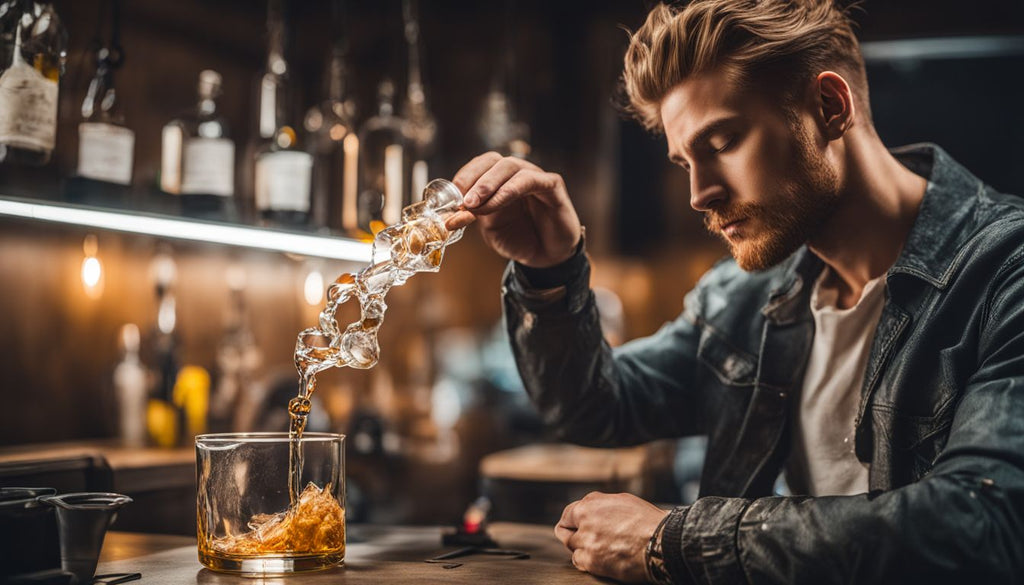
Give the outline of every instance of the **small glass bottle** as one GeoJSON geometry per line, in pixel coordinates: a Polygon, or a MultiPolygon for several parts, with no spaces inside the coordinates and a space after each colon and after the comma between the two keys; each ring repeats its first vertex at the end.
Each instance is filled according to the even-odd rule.
{"type": "Polygon", "coordinates": [[[235,143],[231,138],[226,120],[217,107],[217,98],[221,95],[222,77],[217,71],[205,70],[199,74],[197,106],[187,114],[165,125],[162,134],[161,190],[177,196],[181,213],[185,216],[213,220],[238,221],[238,210],[235,194],[235,143]]]}
{"type": "Polygon", "coordinates": [[[309,222],[311,198],[311,179],[313,156],[301,148],[296,128],[291,122],[288,80],[288,65],[285,53],[287,34],[284,0],[268,0],[268,51],[266,68],[259,82],[259,134],[261,141],[254,158],[254,185],[255,205],[261,221],[267,225],[285,227],[306,227],[309,222]]]}
{"type": "Polygon", "coordinates": [[[10,0],[0,5],[0,163],[43,165],[49,162],[56,143],[59,81],[64,71],[66,59],[67,32],[52,5],[32,0],[10,0]]]}
{"type": "Polygon", "coordinates": [[[113,375],[115,393],[119,415],[118,419],[119,437],[127,447],[141,447],[146,445],[146,411],[148,398],[147,385],[147,372],[140,358],[140,330],[134,323],[128,323],[122,326],[120,337],[120,347],[122,354],[122,359],[115,367],[113,375]]]}
{"type": "Polygon", "coordinates": [[[401,210],[408,202],[407,194],[408,174],[408,152],[405,121],[394,114],[394,84],[388,79],[379,85],[377,114],[366,121],[359,135],[360,154],[359,159],[359,227],[363,236],[375,234],[386,226],[396,223],[401,219],[401,210]]]}
{"type": "Polygon", "coordinates": [[[356,114],[354,100],[351,95],[348,75],[344,4],[343,0],[332,0],[332,43],[325,76],[326,99],[308,110],[304,122],[314,159],[312,179],[312,195],[311,222],[313,227],[352,232],[356,226],[356,211],[358,139],[353,126],[353,120],[356,114]]]}

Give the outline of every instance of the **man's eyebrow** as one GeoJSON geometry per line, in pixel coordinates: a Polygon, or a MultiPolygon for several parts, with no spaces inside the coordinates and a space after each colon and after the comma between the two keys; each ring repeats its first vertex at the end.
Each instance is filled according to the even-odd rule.
{"type": "Polygon", "coordinates": [[[733,115],[716,119],[706,125],[696,132],[687,145],[687,150],[692,153],[698,145],[709,140],[711,136],[720,131],[725,127],[735,122],[740,116],[733,115]]]}
{"type": "MultiPolygon", "coordinates": [[[[707,124],[695,133],[686,146],[686,151],[693,152],[700,144],[708,141],[712,135],[720,131],[725,127],[735,122],[740,117],[736,115],[732,115],[716,119],[707,124]]],[[[680,153],[669,153],[669,160],[680,165],[684,161],[680,153]]]]}

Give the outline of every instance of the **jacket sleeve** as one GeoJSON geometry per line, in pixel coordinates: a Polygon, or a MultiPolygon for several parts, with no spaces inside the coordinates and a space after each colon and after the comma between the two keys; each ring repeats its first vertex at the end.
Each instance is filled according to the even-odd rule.
{"type": "Polygon", "coordinates": [[[952,420],[948,441],[930,471],[919,481],[894,490],[844,497],[773,497],[754,499],[705,497],[687,509],[674,512],[665,530],[664,545],[671,574],[677,582],[766,584],[771,583],[1020,583],[1024,578],[1024,292],[1024,270],[1019,266],[1003,275],[988,302],[989,312],[978,343],[979,365],[962,392],[952,420]]]}
{"type": "Polygon", "coordinates": [[[519,370],[527,391],[546,423],[558,430],[566,440],[593,446],[615,446],[637,444],[665,437],[677,437],[697,433],[697,402],[693,391],[699,333],[692,317],[684,315],[665,325],[653,336],[631,342],[613,351],[603,337],[593,294],[589,287],[589,265],[584,254],[577,252],[577,269],[569,271],[569,280],[564,286],[543,290],[534,290],[513,262],[507,269],[502,290],[506,324],[519,370]]]}

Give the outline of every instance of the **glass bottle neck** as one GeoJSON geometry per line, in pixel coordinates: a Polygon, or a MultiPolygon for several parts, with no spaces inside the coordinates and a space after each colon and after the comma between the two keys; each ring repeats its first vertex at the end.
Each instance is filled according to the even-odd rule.
{"type": "Polygon", "coordinates": [[[346,73],[345,56],[343,48],[336,45],[332,51],[331,59],[328,68],[327,99],[333,102],[340,102],[344,100],[346,91],[346,86],[345,79],[346,73]]]}
{"type": "Polygon", "coordinates": [[[210,96],[204,96],[200,95],[198,106],[198,111],[201,116],[208,117],[216,112],[216,101],[214,97],[210,96]]]}
{"type": "Polygon", "coordinates": [[[119,104],[114,83],[114,70],[102,61],[98,66],[96,74],[90,84],[82,104],[82,117],[87,121],[106,121],[113,117],[118,109],[119,104]]]}
{"type": "Polygon", "coordinates": [[[281,76],[287,75],[288,65],[286,58],[287,28],[285,17],[285,6],[283,0],[268,0],[267,19],[267,51],[266,72],[281,76]]]}

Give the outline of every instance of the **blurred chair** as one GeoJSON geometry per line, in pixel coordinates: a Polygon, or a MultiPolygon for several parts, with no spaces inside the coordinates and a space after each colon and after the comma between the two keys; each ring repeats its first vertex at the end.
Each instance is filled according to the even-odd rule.
{"type": "Polygon", "coordinates": [[[671,457],[665,457],[659,452],[665,448],[660,442],[648,446],[614,449],[598,449],[566,444],[546,444],[532,445],[493,453],[483,458],[480,465],[483,493],[492,501],[491,520],[551,524],[558,521],[565,506],[592,491],[613,493],[626,492],[645,498],[656,497],[655,478],[665,473],[659,468],[670,466],[671,457]]]}

